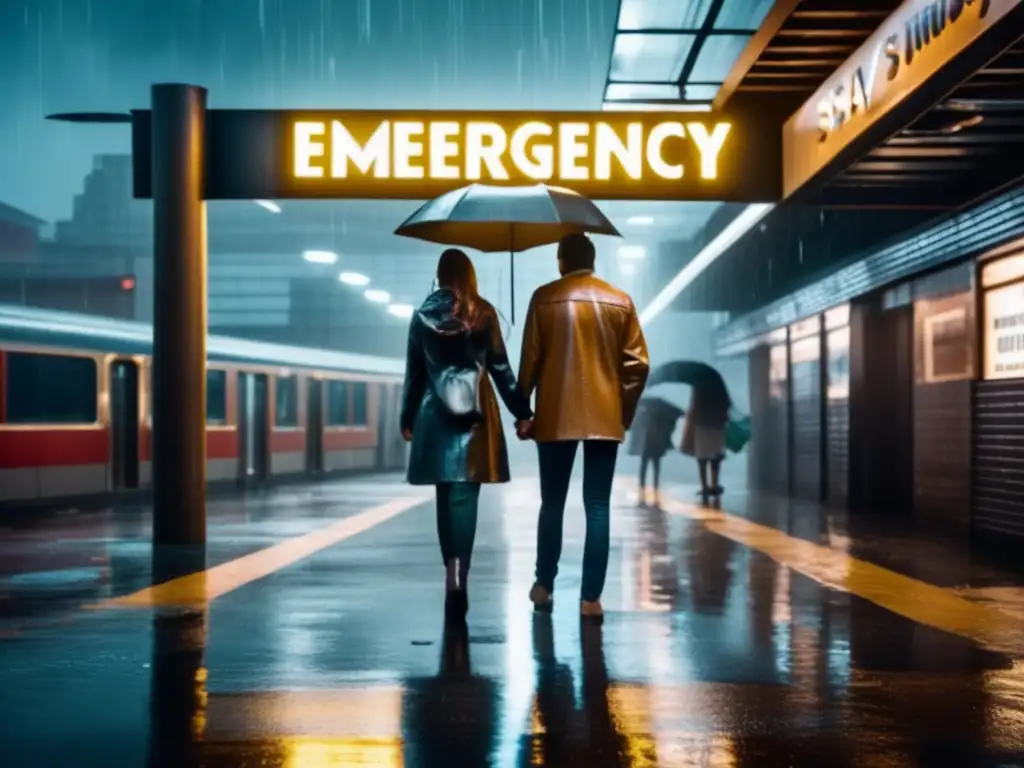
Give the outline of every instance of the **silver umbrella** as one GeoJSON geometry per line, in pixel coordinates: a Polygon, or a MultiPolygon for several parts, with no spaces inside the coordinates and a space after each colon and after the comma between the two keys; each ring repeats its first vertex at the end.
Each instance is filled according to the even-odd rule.
{"type": "Polygon", "coordinates": [[[591,200],[569,189],[541,184],[529,186],[499,186],[473,184],[444,194],[424,204],[394,232],[399,235],[445,245],[466,247],[485,252],[509,252],[512,275],[511,315],[515,321],[514,252],[555,243],[568,234],[589,233],[621,236],[615,227],[591,200]]]}

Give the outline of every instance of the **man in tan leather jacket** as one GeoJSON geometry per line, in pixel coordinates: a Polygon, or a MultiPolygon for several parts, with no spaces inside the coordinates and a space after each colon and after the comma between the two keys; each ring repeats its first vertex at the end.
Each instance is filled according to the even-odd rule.
{"type": "Polygon", "coordinates": [[[595,248],[585,235],[570,235],[562,240],[557,253],[562,278],[539,288],[533,295],[525,324],[518,384],[528,398],[536,391],[535,421],[520,426],[520,437],[533,437],[538,444],[542,504],[539,517],[536,580],[529,596],[539,610],[549,610],[561,551],[564,510],[578,443],[584,442],[583,499],[587,518],[581,596],[581,615],[599,619],[603,614],[600,599],[605,580],[609,552],[610,496],[618,449],[633,419],[649,372],[648,352],[632,298],[594,275],[595,248]]]}

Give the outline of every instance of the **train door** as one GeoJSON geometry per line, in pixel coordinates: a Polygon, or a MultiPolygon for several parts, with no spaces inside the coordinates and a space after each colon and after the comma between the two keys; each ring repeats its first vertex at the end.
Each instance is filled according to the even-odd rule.
{"type": "Polygon", "coordinates": [[[306,434],[307,438],[306,455],[306,471],[310,473],[319,473],[323,471],[323,431],[324,425],[323,402],[323,381],[310,377],[307,381],[307,415],[306,434]]]}
{"type": "Polygon", "coordinates": [[[240,444],[239,448],[240,470],[239,477],[243,485],[261,482],[267,480],[269,465],[268,442],[268,382],[266,374],[239,373],[239,428],[240,444]]]}
{"type": "Polygon", "coordinates": [[[376,454],[376,469],[385,469],[389,466],[390,452],[388,448],[392,436],[390,428],[391,424],[392,387],[388,384],[382,382],[378,387],[378,424],[376,454]]]}
{"type": "Polygon", "coordinates": [[[110,419],[112,446],[111,480],[113,491],[139,488],[139,367],[133,360],[120,359],[112,362],[110,368],[110,419]]]}

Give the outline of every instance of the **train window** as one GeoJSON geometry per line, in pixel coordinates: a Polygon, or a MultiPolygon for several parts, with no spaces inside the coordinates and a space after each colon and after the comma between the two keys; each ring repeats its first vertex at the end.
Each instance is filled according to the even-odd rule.
{"type": "Polygon", "coordinates": [[[214,425],[225,425],[227,421],[227,375],[225,371],[215,370],[207,370],[207,424],[214,425]]]}
{"type": "Polygon", "coordinates": [[[363,382],[353,384],[353,413],[352,424],[359,426],[365,426],[368,424],[367,415],[367,384],[363,382]]]}
{"type": "Polygon", "coordinates": [[[344,381],[329,380],[327,393],[328,401],[327,426],[343,426],[350,424],[348,396],[349,383],[344,381]]]}
{"type": "Polygon", "coordinates": [[[282,427],[298,427],[298,382],[296,376],[279,377],[276,380],[276,392],[275,425],[282,427]]]}
{"type": "Polygon", "coordinates": [[[14,424],[51,423],[74,424],[91,424],[97,421],[97,381],[95,361],[90,358],[28,353],[8,352],[6,358],[6,422],[14,424]]]}

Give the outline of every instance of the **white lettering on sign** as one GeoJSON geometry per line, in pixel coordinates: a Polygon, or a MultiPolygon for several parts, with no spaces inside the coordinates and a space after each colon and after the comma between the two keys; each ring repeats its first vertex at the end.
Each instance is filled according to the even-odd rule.
{"type": "Polygon", "coordinates": [[[449,165],[447,161],[457,156],[459,149],[457,138],[460,125],[455,122],[438,122],[430,125],[430,142],[434,150],[430,155],[430,177],[437,179],[459,179],[459,167],[449,165]]]}
{"type": "Polygon", "coordinates": [[[1024,378],[1024,279],[1009,284],[986,290],[984,294],[984,379],[1024,378]]]}
{"type": "Polygon", "coordinates": [[[361,144],[341,121],[296,121],[293,126],[293,171],[296,178],[325,178],[342,179],[357,174],[379,179],[393,179],[510,180],[512,173],[537,181],[560,180],[568,181],[611,180],[617,171],[637,182],[652,177],[668,180],[681,180],[687,171],[682,163],[666,161],[665,142],[671,139],[691,141],[699,161],[699,178],[717,180],[721,155],[733,126],[723,121],[710,126],[697,122],[664,121],[646,129],[639,121],[617,126],[604,122],[568,122],[553,124],[532,120],[509,132],[496,122],[472,121],[463,124],[453,121],[382,121],[361,144]]]}
{"type": "MultiPolygon", "coordinates": [[[[347,176],[350,161],[363,175],[371,174],[371,169],[375,178],[389,178],[391,172],[390,153],[389,149],[391,126],[389,121],[383,121],[364,146],[360,145],[341,122],[334,121],[331,127],[331,139],[332,151],[331,174],[332,178],[343,178],[347,176]]],[[[317,152],[322,154],[323,148],[318,146],[317,152]]]]}
{"type": "Polygon", "coordinates": [[[549,137],[553,135],[553,127],[540,122],[528,122],[513,134],[511,145],[511,160],[518,168],[522,169],[525,175],[531,179],[544,180],[552,179],[554,172],[554,148],[549,144],[536,144],[530,154],[527,148],[530,141],[539,137],[549,137]]]}
{"type": "Polygon", "coordinates": [[[912,66],[917,55],[937,42],[949,27],[966,18],[965,12],[977,9],[977,16],[969,17],[984,22],[991,8],[991,0],[932,0],[908,15],[899,30],[889,35],[869,52],[866,60],[828,90],[818,103],[818,112],[821,141],[825,141],[834,133],[842,128],[853,116],[870,110],[874,102],[904,70],[912,66]],[[886,62],[885,79],[880,81],[876,78],[882,61],[886,62]]]}

